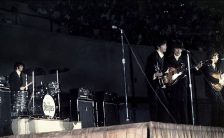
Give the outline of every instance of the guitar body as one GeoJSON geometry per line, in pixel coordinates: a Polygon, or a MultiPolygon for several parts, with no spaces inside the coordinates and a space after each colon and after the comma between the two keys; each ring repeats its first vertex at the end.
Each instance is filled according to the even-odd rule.
{"type": "Polygon", "coordinates": [[[164,76],[158,78],[158,83],[161,89],[162,88],[166,88],[165,84],[165,80],[164,76]]]}
{"type": "MultiPolygon", "coordinates": [[[[166,88],[165,81],[165,79],[163,75],[155,77],[157,78],[157,82],[158,82],[160,88],[166,88]]],[[[157,62],[157,65],[155,67],[155,71],[158,73],[162,73],[162,72],[159,67],[157,62]]]]}
{"type": "MultiPolygon", "coordinates": [[[[167,78],[166,85],[169,86],[175,85],[176,83],[187,76],[184,72],[187,71],[187,67],[186,69],[185,65],[181,65],[181,66],[177,68],[171,67],[168,68],[168,73],[166,75],[167,78]]],[[[203,62],[201,60],[198,65],[197,63],[197,65],[190,68],[191,69],[195,68],[199,69],[203,66],[203,62]]]]}
{"type": "MultiPolygon", "coordinates": [[[[223,89],[224,86],[222,84],[216,83],[218,84],[211,83],[212,88],[216,91],[219,92],[223,89]]],[[[224,79],[224,78],[221,77],[221,73],[213,73],[211,76],[216,79],[220,79],[218,80],[224,79]]]]}
{"type": "Polygon", "coordinates": [[[169,86],[171,86],[173,84],[174,80],[173,81],[172,77],[177,71],[175,68],[171,67],[168,68],[168,73],[166,74],[167,78],[166,84],[169,86]]]}
{"type": "Polygon", "coordinates": [[[220,84],[215,84],[211,83],[212,88],[216,91],[219,92],[223,89],[223,86],[220,84]]]}
{"type": "Polygon", "coordinates": [[[185,77],[185,74],[184,76],[183,71],[178,71],[178,69],[177,68],[169,67],[168,72],[166,75],[167,80],[166,81],[166,85],[169,86],[175,85],[178,81],[185,77]]]}
{"type": "MultiPolygon", "coordinates": [[[[168,68],[168,73],[167,71],[163,77],[159,77],[158,79],[159,81],[159,85],[163,88],[165,88],[167,86],[171,86],[176,84],[177,82],[186,77],[186,74],[184,72],[188,69],[184,66],[186,65],[181,65],[181,66],[177,68],[171,67],[168,68]]],[[[194,66],[191,68],[189,69],[192,69],[196,67],[199,69],[202,67],[203,63],[204,62],[200,62],[200,63],[195,66],[194,66]]],[[[155,66],[155,71],[157,72],[161,72],[158,66],[159,65],[155,66]]]]}

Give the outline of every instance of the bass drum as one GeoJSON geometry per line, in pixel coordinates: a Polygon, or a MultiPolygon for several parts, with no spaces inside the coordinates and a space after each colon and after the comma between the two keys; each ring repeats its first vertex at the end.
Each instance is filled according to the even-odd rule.
{"type": "Polygon", "coordinates": [[[29,111],[30,114],[34,117],[46,118],[50,118],[50,119],[54,118],[56,110],[56,108],[54,100],[49,94],[46,94],[43,99],[37,98],[34,99],[35,100],[34,105],[34,109],[33,106],[33,99],[30,100],[28,107],[29,111]]]}
{"type": "Polygon", "coordinates": [[[54,100],[49,94],[46,94],[44,97],[42,105],[43,109],[44,115],[50,118],[53,118],[55,116],[56,108],[54,100]]]}

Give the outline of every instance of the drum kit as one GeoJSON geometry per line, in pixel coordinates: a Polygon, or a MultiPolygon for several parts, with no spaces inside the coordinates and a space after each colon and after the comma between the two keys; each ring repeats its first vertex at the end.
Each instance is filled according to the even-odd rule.
{"type": "Polygon", "coordinates": [[[53,119],[54,118],[60,118],[61,111],[60,94],[61,92],[59,78],[59,73],[61,73],[69,71],[69,69],[54,69],[49,71],[49,74],[55,74],[56,78],[56,81],[53,81],[46,84],[43,84],[41,80],[41,85],[36,87],[35,84],[35,77],[38,76],[42,75],[46,75],[45,71],[41,68],[35,68],[33,69],[28,69],[24,70],[26,87],[25,85],[25,91],[18,91],[16,101],[14,107],[17,112],[22,113],[22,114],[17,115],[19,116],[23,116],[36,117],[53,119]],[[28,83],[28,77],[31,77],[32,83],[28,83]],[[32,89],[28,89],[28,85],[32,85],[32,89]],[[28,96],[28,93],[32,94],[30,95],[32,96],[28,96]]]}

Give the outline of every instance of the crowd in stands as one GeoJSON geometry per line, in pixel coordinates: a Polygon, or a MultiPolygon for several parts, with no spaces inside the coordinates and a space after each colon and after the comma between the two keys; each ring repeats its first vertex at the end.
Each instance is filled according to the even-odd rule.
{"type": "Polygon", "coordinates": [[[129,0],[84,0],[80,1],[74,0],[55,0],[53,6],[46,7],[46,2],[42,2],[43,7],[40,6],[34,10],[39,14],[48,15],[53,22],[59,26],[55,31],[68,33],[72,35],[90,37],[92,38],[113,41],[120,41],[120,35],[119,31],[113,30],[110,26],[115,25],[123,29],[131,43],[135,45],[152,45],[152,42],[158,34],[162,34],[171,39],[182,39],[187,46],[192,47],[205,47],[217,41],[221,33],[222,19],[221,14],[208,8],[201,8],[195,2],[186,0],[139,0],[135,1],[129,0]]]}

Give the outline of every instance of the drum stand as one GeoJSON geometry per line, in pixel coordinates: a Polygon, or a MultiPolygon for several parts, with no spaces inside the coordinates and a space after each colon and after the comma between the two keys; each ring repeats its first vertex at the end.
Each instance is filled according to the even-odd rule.
{"type": "MultiPolygon", "coordinates": [[[[35,81],[34,76],[35,78],[34,74],[35,75],[34,71],[32,71],[32,94],[28,104],[30,104],[32,98],[32,107],[33,107],[32,111],[32,115],[36,114],[35,113],[35,94],[34,96],[35,92],[35,83],[34,85],[35,81]]],[[[28,90],[28,85],[27,87],[28,83],[28,78],[26,73],[26,83],[25,81],[26,85],[26,88],[24,89],[28,90]]],[[[31,118],[31,114],[29,114],[30,119],[31,118]]]]}
{"type": "Polygon", "coordinates": [[[59,113],[58,117],[60,118],[61,113],[60,100],[60,91],[59,78],[59,73],[57,69],[56,71],[56,79],[59,91],[58,92],[58,107],[59,113]]]}
{"type": "Polygon", "coordinates": [[[27,92],[28,89],[28,85],[27,87],[28,83],[28,76],[29,75],[25,74],[25,87],[26,85],[25,89],[27,92]]]}

